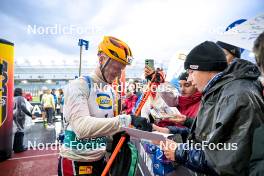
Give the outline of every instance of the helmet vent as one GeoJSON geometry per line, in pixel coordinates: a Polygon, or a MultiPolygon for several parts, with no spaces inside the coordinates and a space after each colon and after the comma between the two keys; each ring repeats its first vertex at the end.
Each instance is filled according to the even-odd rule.
{"type": "Polygon", "coordinates": [[[109,48],[110,53],[118,58],[119,58],[118,54],[114,51],[110,49],[109,48]]]}

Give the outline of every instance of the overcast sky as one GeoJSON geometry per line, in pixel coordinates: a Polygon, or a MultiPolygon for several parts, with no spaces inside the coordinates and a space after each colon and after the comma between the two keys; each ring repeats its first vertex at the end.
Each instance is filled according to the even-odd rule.
{"type": "Polygon", "coordinates": [[[87,64],[92,65],[96,64],[96,54],[97,46],[104,35],[112,35],[126,42],[130,47],[137,63],[144,63],[145,59],[150,58],[154,59],[159,63],[166,64],[168,60],[173,59],[178,51],[183,51],[187,52],[196,45],[206,40],[216,40],[219,33],[223,32],[228,25],[234,21],[243,18],[248,19],[264,12],[264,5],[263,0],[191,0],[116,0],[60,0],[1,0],[0,5],[0,37],[15,43],[15,59],[17,64],[22,64],[26,58],[32,65],[41,63],[45,65],[71,63],[78,63],[79,55],[78,39],[82,38],[90,41],[90,45],[89,50],[83,52],[83,58],[87,64]],[[49,30],[53,27],[53,31],[49,30]],[[54,34],[54,27],[56,30],[54,34]]]}

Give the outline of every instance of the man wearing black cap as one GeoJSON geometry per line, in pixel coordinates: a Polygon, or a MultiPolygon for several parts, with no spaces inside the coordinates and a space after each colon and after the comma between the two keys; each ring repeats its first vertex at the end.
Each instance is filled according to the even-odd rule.
{"type": "Polygon", "coordinates": [[[229,64],[236,58],[240,58],[241,52],[240,53],[240,48],[237,47],[220,41],[217,41],[216,44],[221,47],[225,54],[228,64],[229,64]]]}
{"type": "MultiPolygon", "coordinates": [[[[259,127],[264,118],[263,105],[262,88],[261,84],[258,80],[260,73],[257,67],[253,64],[247,61],[240,59],[236,59],[227,68],[227,63],[223,51],[213,42],[206,41],[192,49],[185,61],[184,67],[189,71],[189,79],[195,85],[197,89],[203,93],[202,101],[200,109],[191,131],[189,138],[189,143],[193,142],[202,146],[201,150],[194,148],[188,148],[188,143],[182,144],[177,144],[176,150],[166,148],[164,152],[167,158],[169,158],[200,174],[215,175],[238,175],[242,176],[250,174],[248,168],[252,147],[252,140],[254,129],[259,127]]],[[[172,143],[170,140],[166,142],[172,143]]]]}

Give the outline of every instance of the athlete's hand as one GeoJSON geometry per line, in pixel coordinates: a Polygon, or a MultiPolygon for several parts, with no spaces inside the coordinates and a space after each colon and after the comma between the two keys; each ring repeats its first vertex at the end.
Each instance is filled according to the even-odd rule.
{"type": "Polygon", "coordinates": [[[131,116],[130,115],[122,114],[123,115],[119,115],[115,117],[119,118],[119,123],[120,127],[129,127],[131,124],[131,116]]]}

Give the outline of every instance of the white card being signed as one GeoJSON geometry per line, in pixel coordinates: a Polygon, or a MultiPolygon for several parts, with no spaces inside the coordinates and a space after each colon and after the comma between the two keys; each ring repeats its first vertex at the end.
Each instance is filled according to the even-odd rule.
{"type": "Polygon", "coordinates": [[[168,136],[172,135],[173,134],[168,134],[156,132],[149,132],[136,129],[127,127],[123,127],[120,129],[127,132],[125,133],[127,133],[132,137],[139,139],[144,139],[154,141],[164,141],[166,140],[168,136]]]}

